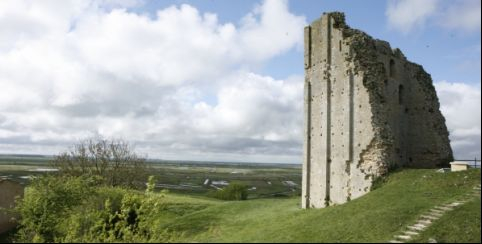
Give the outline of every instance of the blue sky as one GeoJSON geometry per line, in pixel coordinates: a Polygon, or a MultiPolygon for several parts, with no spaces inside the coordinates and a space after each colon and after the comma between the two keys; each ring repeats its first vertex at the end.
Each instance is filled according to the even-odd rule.
{"type": "MultiPolygon", "coordinates": [[[[387,21],[386,10],[390,1],[382,0],[360,1],[299,0],[289,2],[290,11],[295,14],[305,16],[308,24],[320,17],[323,12],[340,11],[345,13],[347,22],[352,27],[362,30],[376,38],[388,41],[392,46],[400,48],[410,60],[423,65],[428,72],[432,74],[434,80],[441,80],[462,81],[472,83],[480,83],[480,31],[470,32],[444,28],[434,23],[425,24],[422,28],[406,33],[391,28],[387,21]],[[469,67],[462,67],[470,62],[469,67]]],[[[188,1],[178,0],[176,1],[149,1],[144,5],[133,10],[140,13],[149,12],[152,16],[158,10],[173,5],[189,4],[196,7],[199,11],[216,13],[221,22],[227,22],[238,23],[240,19],[256,5],[261,3],[255,0],[233,1],[210,0],[206,1],[194,0],[188,1]]],[[[280,79],[295,73],[303,73],[301,50],[294,49],[269,61],[261,72],[280,79]]],[[[442,1],[436,1],[439,9],[445,9],[450,6],[459,5],[470,0],[461,1],[446,0],[442,1]]]]}
{"type": "Polygon", "coordinates": [[[302,29],[325,12],[343,11],[348,25],[364,31],[375,38],[388,41],[393,48],[400,48],[409,60],[422,65],[432,76],[451,135],[452,145],[457,158],[480,156],[480,83],[481,77],[480,0],[373,0],[369,1],[259,0],[226,1],[220,0],[160,1],[123,0],[56,1],[0,0],[0,134],[0,153],[27,153],[56,154],[79,140],[92,137],[121,138],[133,143],[138,151],[154,158],[201,160],[301,163],[302,134],[303,44],[302,29]]]}

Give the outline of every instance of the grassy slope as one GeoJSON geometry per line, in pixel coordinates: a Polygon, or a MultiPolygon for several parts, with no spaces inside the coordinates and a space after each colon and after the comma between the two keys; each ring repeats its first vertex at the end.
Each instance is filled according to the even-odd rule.
{"type": "Polygon", "coordinates": [[[479,196],[468,203],[458,208],[444,216],[425,231],[413,241],[414,243],[428,242],[429,239],[433,239],[440,243],[451,243],[455,242],[472,243],[481,243],[481,238],[480,234],[481,228],[481,200],[479,196]]]}
{"type": "MultiPolygon", "coordinates": [[[[382,187],[360,198],[340,206],[318,209],[303,210],[299,209],[300,202],[299,198],[287,199],[275,199],[253,200],[241,202],[213,202],[211,206],[173,219],[165,225],[168,229],[184,232],[183,237],[172,241],[229,242],[384,242],[391,239],[394,234],[398,234],[402,227],[413,223],[419,215],[436,205],[453,201],[470,192],[473,186],[480,183],[480,170],[450,173],[438,173],[433,170],[404,170],[392,174],[382,187]]],[[[445,240],[454,241],[480,239],[480,201],[468,204],[457,211],[470,216],[478,213],[478,228],[469,229],[468,234],[466,229],[456,231],[445,240]],[[457,236],[470,236],[463,240],[457,236]]],[[[458,222],[447,221],[449,217],[440,220],[441,224],[435,223],[429,231],[438,232],[438,228],[452,230],[458,222]]]]}

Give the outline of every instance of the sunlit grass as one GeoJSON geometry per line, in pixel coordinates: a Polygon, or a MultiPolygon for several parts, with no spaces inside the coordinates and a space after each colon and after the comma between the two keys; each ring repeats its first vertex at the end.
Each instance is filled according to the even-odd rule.
{"type": "MultiPolygon", "coordinates": [[[[450,173],[438,173],[433,170],[404,170],[391,175],[385,185],[365,196],[343,205],[321,209],[303,210],[299,208],[300,204],[300,198],[284,199],[269,199],[222,203],[173,220],[165,226],[175,232],[184,232],[184,236],[179,241],[220,242],[384,242],[389,240],[405,226],[413,223],[420,214],[437,205],[453,201],[470,192],[473,186],[480,183],[480,170],[450,173]]],[[[471,236],[480,236],[480,228],[464,234],[471,236]]],[[[472,214],[478,214],[474,209],[472,214]]]]}

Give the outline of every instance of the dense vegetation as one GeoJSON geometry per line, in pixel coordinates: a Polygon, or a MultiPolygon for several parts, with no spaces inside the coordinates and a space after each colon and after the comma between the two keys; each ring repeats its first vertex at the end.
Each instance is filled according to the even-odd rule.
{"type": "MultiPolygon", "coordinates": [[[[168,206],[164,204],[164,195],[151,193],[152,187],[148,187],[145,193],[116,187],[108,187],[100,185],[101,181],[94,177],[59,177],[45,176],[34,180],[27,190],[24,198],[17,207],[21,217],[17,241],[24,242],[151,242],[167,241],[169,237],[159,223],[163,221],[163,216],[168,206]]],[[[190,205],[187,209],[194,207],[190,205]]]]}
{"type": "MultiPolygon", "coordinates": [[[[456,200],[472,191],[472,187],[480,183],[480,170],[450,173],[438,173],[433,170],[401,170],[390,175],[379,188],[363,197],[351,201],[343,205],[323,209],[301,210],[299,198],[279,199],[264,199],[230,202],[219,201],[211,198],[181,196],[171,193],[156,193],[153,188],[154,178],[150,179],[147,189],[143,191],[107,186],[97,176],[81,177],[66,176],[37,178],[27,189],[25,197],[18,207],[21,217],[17,241],[56,242],[240,242],[383,242],[391,239],[394,234],[399,234],[403,227],[413,223],[421,213],[435,206],[456,200]]],[[[439,241],[459,241],[476,242],[480,240],[480,195],[437,221],[420,237],[422,242],[431,237],[439,241]]]]}

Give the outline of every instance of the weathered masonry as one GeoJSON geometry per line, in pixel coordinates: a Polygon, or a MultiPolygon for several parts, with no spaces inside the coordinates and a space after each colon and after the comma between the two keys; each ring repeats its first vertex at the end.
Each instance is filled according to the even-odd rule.
{"type": "Polygon", "coordinates": [[[15,207],[15,201],[16,197],[23,197],[24,193],[24,186],[20,183],[9,180],[0,179],[0,234],[8,231],[12,229],[17,225],[13,218],[18,217],[13,214],[3,211],[6,209],[11,209],[15,207]]]}
{"type": "Polygon", "coordinates": [[[450,147],[445,120],[440,111],[438,99],[429,74],[419,65],[408,61],[399,49],[392,50],[388,42],[375,39],[360,31],[349,28],[346,24],[343,13],[328,13],[305,28],[305,127],[302,208],[319,208],[334,204],[340,204],[364,195],[370,190],[373,180],[387,173],[389,169],[397,167],[418,167],[423,168],[447,165],[452,159],[452,151],[450,147]]]}

